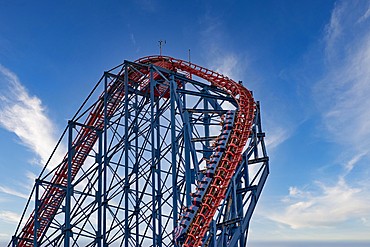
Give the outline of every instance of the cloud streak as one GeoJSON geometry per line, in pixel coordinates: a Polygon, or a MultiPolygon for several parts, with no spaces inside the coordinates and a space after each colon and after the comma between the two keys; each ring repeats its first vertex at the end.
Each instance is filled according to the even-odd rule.
{"type": "Polygon", "coordinates": [[[0,80],[2,87],[0,93],[0,125],[7,130],[16,134],[23,145],[31,149],[38,157],[37,163],[43,166],[47,161],[51,153],[53,148],[57,142],[54,136],[55,131],[54,130],[53,124],[46,115],[46,110],[40,99],[35,96],[30,96],[25,88],[21,83],[16,75],[0,64],[0,80]]]}
{"type": "Polygon", "coordinates": [[[370,5],[369,5],[368,9],[364,15],[358,20],[358,23],[366,20],[370,15],[370,5]]]}
{"type": "MultiPolygon", "coordinates": [[[[19,220],[20,220],[21,216],[15,213],[8,211],[1,211],[0,214],[0,219],[5,222],[7,223],[14,224],[18,224],[19,220]]],[[[3,234],[3,236],[7,236],[7,234],[3,234]]]]}
{"type": "Polygon", "coordinates": [[[201,44],[204,49],[203,50],[202,55],[204,56],[209,68],[236,81],[241,79],[242,73],[247,68],[248,64],[246,58],[241,55],[242,54],[237,54],[230,49],[225,49],[228,45],[225,45],[227,37],[227,33],[223,31],[223,24],[220,18],[213,18],[210,14],[206,14],[202,20],[200,21],[200,25],[204,25],[204,29],[200,32],[201,36],[201,44]]]}
{"type": "MultiPolygon", "coordinates": [[[[355,157],[368,153],[370,142],[370,99],[370,70],[370,31],[368,22],[363,21],[358,23],[358,16],[361,12],[357,9],[349,9],[348,2],[340,2],[335,8],[332,13],[331,21],[327,26],[325,38],[326,44],[326,58],[328,71],[326,76],[316,84],[313,90],[316,102],[321,113],[325,127],[330,133],[329,138],[338,143],[346,145],[349,152],[355,152],[355,157]]],[[[361,17],[364,21],[369,14],[369,10],[361,17]]],[[[353,157],[347,157],[346,160],[353,160],[353,157]]],[[[353,163],[348,168],[352,169],[353,163]]]]}
{"type": "Polygon", "coordinates": [[[366,188],[354,188],[349,186],[342,177],[335,186],[328,186],[320,182],[316,182],[319,192],[317,193],[310,191],[301,190],[295,187],[289,187],[290,194],[283,201],[290,204],[283,213],[276,213],[269,215],[269,219],[291,226],[291,228],[296,229],[308,227],[309,228],[315,228],[319,227],[328,228],[335,227],[351,218],[367,219],[370,215],[370,206],[368,202],[370,199],[369,194],[366,188]]]}
{"type": "Polygon", "coordinates": [[[136,44],[136,42],[133,34],[131,32],[130,36],[131,40],[132,41],[135,46],[136,44]]]}
{"type": "MultiPolygon", "coordinates": [[[[362,7],[363,2],[338,1],[335,5],[330,21],[326,28],[323,41],[325,45],[323,52],[326,68],[326,72],[322,79],[315,84],[313,88],[314,99],[321,115],[323,124],[323,133],[326,133],[326,138],[334,143],[342,145],[343,149],[335,162],[340,164],[343,168],[341,174],[337,175],[337,183],[333,185],[326,180],[315,181],[309,190],[302,190],[295,187],[290,187],[288,196],[282,200],[283,210],[269,214],[269,219],[288,225],[293,229],[308,228],[334,228],[345,222],[352,220],[362,221],[364,225],[368,224],[370,213],[370,187],[367,180],[361,179],[351,172],[360,162],[369,158],[370,136],[370,30],[367,19],[369,15],[369,0],[365,8],[362,7]]],[[[332,173],[327,177],[333,177],[332,173]]]]}
{"type": "Polygon", "coordinates": [[[284,128],[275,124],[275,126],[270,127],[268,131],[266,131],[267,133],[266,142],[266,146],[268,146],[269,150],[272,149],[276,148],[278,146],[290,137],[290,135],[288,129],[284,129],[284,128]]]}
{"type": "Polygon", "coordinates": [[[0,186],[0,191],[4,193],[12,195],[26,199],[30,198],[29,197],[28,195],[21,193],[13,189],[6,187],[0,186]]]}

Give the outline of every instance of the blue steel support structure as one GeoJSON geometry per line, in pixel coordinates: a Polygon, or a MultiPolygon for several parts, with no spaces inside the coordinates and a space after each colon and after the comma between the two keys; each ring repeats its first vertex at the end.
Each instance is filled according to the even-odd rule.
{"type": "Polygon", "coordinates": [[[108,141],[107,131],[108,129],[108,113],[107,109],[108,103],[108,74],[104,72],[104,122],[103,126],[104,130],[104,158],[103,179],[103,230],[103,247],[107,247],[106,233],[107,231],[107,200],[108,202],[107,193],[107,183],[108,185],[107,177],[108,159],[106,158],[108,153],[107,149],[108,141]]]}
{"type": "Polygon", "coordinates": [[[103,246],[102,239],[103,232],[102,231],[102,222],[103,222],[102,218],[103,214],[102,193],[103,180],[102,171],[103,171],[102,156],[103,151],[102,148],[103,147],[102,132],[101,130],[97,130],[98,138],[98,151],[96,154],[96,163],[99,164],[98,169],[98,184],[96,194],[96,198],[98,210],[97,227],[97,232],[96,237],[97,247],[101,247],[103,246]]]}
{"type": "MultiPolygon", "coordinates": [[[[65,207],[65,227],[64,232],[65,230],[64,243],[64,247],[69,247],[70,245],[71,231],[71,226],[70,221],[71,217],[70,212],[71,207],[72,185],[72,159],[74,154],[73,141],[73,135],[74,123],[70,121],[68,124],[68,156],[67,177],[67,186],[66,190],[65,207]]],[[[35,226],[36,224],[37,226],[37,220],[36,222],[35,226]]],[[[35,240],[33,241],[37,240],[37,236],[35,240]]],[[[37,215],[36,212],[35,215],[37,215]]]]}
{"type": "MultiPolygon", "coordinates": [[[[172,164],[176,164],[177,162],[176,158],[178,153],[178,144],[176,136],[176,118],[175,116],[176,112],[175,99],[176,87],[177,85],[174,79],[174,75],[171,75],[170,80],[170,109],[171,131],[171,151],[172,149],[171,156],[171,162],[172,164]]],[[[173,230],[174,228],[175,230],[178,225],[177,220],[178,222],[178,202],[177,171],[176,166],[172,166],[172,188],[173,222],[173,230]]],[[[171,242],[177,247],[175,241],[171,242]]],[[[172,237],[174,240],[174,233],[172,237]]]]}
{"type": "MultiPolygon", "coordinates": [[[[128,196],[130,187],[129,180],[129,146],[129,135],[128,137],[129,129],[129,120],[130,116],[129,111],[129,106],[128,75],[128,65],[126,64],[124,65],[125,71],[125,79],[124,84],[125,90],[124,88],[125,98],[124,96],[125,118],[124,125],[125,133],[124,137],[125,143],[124,147],[125,161],[124,160],[125,168],[125,182],[124,186],[125,190],[125,218],[128,219],[129,215],[129,200],[128,196]]],[[[127,219],[125,222],[125,235],[124,239],[125,243],[124,247],[129,247],[129,242],[128,242],[130,234],[129,223],[127,219]]]]}
{"type": "MultiPolygon", "coordinates": [[[[68,151],[63,160],[54,166],[50,165],[47,173],[40,175],[35,184],[35,205],[32,217],[21,230],[16,232],[8,246],[96,246],[100,247],[115,246],[177,246],[174,231],[179,225],[185,207],[193,206],[192,197],[195,188],[199,186],[212,152],[211,146],[220,133],[223,123],[223,117],[227,110],[239,111],[237,102],[228,92],[200,79],[193,72],[191,77],[185,69],[168,67],[166,57],[160,57],[151,63],[137,63],[128,61],[105,73],[95,88],[102,87],[103,93],[99,96],[93,91],[89,98],[73,119],[68,123],[67,136],[68,151]]],[[[232,178],[224,199],[221,203],[202,241],[202,246],[246,246],[247,235],[250,219],[268,174],[268,161],[261,124],[259,104],[257,101],[252,128],[243,157],[232,178]]],[[[56,148],[64,152],[62,145],[56,148]]],[[[26,208],[26,213],[33,208],[26,208]]]]}
{"type": "Polygon", "coordinates": [[[150,106],[151,111],[150,115],[151,143],[151,173],[152,195],[151,193],[152,201],[152,246],[156,246],[157,237],[156,234],[156,222],[157,214],[156,209],[155,180],[156,160],[155,139],[155,116],[154,112],[155,106],[154,98],[155,86],[155,82],[153,78],[153,66],[150,66],[150,102],[151,108],[150,106]]]}
{"type": "Polygon", "coordinates": [[[38,246],[37,239],[37,232],[39,227],[38,220],[38,210],[37,210],[39,207],[39,183],[38,179],[36,179],[35,184],[36,187],[35,192],[35,210],[36,208],[34,215],[35,224],[34,231],[34,237],[33,244],[35,247],[38,246]]]}

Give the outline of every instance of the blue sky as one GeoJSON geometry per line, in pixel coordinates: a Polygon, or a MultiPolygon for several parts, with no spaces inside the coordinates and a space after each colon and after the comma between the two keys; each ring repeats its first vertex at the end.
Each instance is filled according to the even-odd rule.
{"type": "Polygon", "coordinates": [[[131,1],[65,1],[61,2],[45,1],[0,0],[0,239],[0,243],[8,242],[16,227],[35,178],[41,170],[64,128],[105,70],[112,68],[125,60],[135,60],[143,56],[159,54],[158,40],[166,40],[161,53],[187,61],[190,48],[192,62],[225,74],[235,80],[242,80],[247,88],[253,91],[255,98],[261,102],[262,118],[270,161],[270,174],[252,220],[249,238],[251,246],[333,246],[332,241],[355,246],[370,246],[370,182],[369,178],[370,132],[370,1],[283,0],[277,1],[158,1],[141,0],[131,1]]]}

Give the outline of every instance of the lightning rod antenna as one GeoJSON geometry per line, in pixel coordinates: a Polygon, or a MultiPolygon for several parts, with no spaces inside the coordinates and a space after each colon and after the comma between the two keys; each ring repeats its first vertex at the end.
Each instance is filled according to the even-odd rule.
{"type": "Polygon", "coordinates": [[[161,40],[157,42],[159,42],[159,45],[158,45],[160,49],[160,56],[162,56],[161,50],[162,44],[166,44],[166,40],[164,41],[161,40]]]}
{"type": "MultiPolygon", "coordinates": [[[[190,50],[189,48],[189,50],[189,64],[191,64],[191,58],[190,53],[191,55],[190,50]]],[[[190,79],[192,79],[192,75],[190,71],[189,75],[190,79]]]]}

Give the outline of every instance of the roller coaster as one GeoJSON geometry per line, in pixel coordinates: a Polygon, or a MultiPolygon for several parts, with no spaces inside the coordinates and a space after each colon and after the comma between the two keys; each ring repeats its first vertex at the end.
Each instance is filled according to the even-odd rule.
{"type": "Polygon", "coordinates": [[[36,181],[19,224],[8,246],[99,246],[179,246],[246,246],[250,220],[269,172],[269,163],[261,125],[260,104],[254,100],[252,93],[243,86],[241,81],[236,82],[218,73],[186,61],[160,55],[141,58],[133,62],[127,61],[104,73],[86,100],[68,124],[45,167],[36,181]]]}

